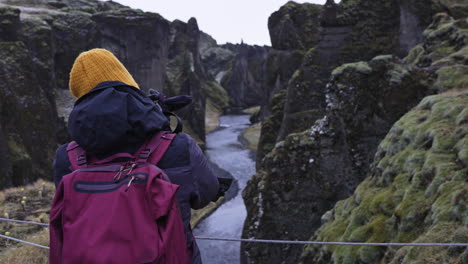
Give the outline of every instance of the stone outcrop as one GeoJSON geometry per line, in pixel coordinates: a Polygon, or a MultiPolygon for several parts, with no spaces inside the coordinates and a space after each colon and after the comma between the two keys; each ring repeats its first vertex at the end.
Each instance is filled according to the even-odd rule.
{"type": "MultiPolygon", "coordinates": [[[[428,92],[441,94],[424,98],[421,103],[398,121],[380,144],[364,180],[350,198],[339,202],[321,218],[323,225],[311,238],[329,241],[406,242],[453,242],[466,240],[466,225],[465,194],[468,190],[466,183],[466,171],[467,133],[466,129],[467,107],[466,49],[468,45],[465,18],[457,19],[446,13],[438,13],[423,34],[423,42],[414,48],[404,61],[413,64],[404,66],[424,72],[427,77],[419,79],[428,86],[428,92]]],[[[420,249],[403,247],[397,250],[372,247],[343,248],[337,247],[307,247],[302,255],[302,263],[329,263],[412,263],[416,261],[423,263],[442,259],[446,262],[462,263],[467,261],[468,252],[455,248],[420,249]]],[[[338,73],[344,66],[334,70],[338,73]]]]}
{"type": "Polygon", "coordinates": [[[270,37],[273,48],[279,50],[305,50],[315,45],[318,41],[319,30],[317,26],[319,22],[319,16],[321,9],[321,5],[309,4],[300,4],[290,1],[271,15],[268,21],[268,26],[270,33],[270,37]]]}
{"type": "Polygon", "coordinates": [[[204,127],[206,97],[216,103],[217,111],[221,112],[228,102],[226,91],[207,74],[201,61],[200,43],[213,43],[209,36],[199,30],[195,19],[190,19],[187,24],[180,21],[169,22],[157,14],[132,9],[111,1],[105,2],[92,0],[55,2],[42,0],[33,1],[12,0],[0,2],[0,43],[2,55],[0,71],[3,81],[0,85],[1,107],[0,159],[2,159],[0,188],[22,185],[39,178],[52,179],[52,163],[55,148],[60,144],[69,141],[64,123],[74,102],[68,91],[68,75],[75,58],[83,51],[96,47],[105,48],[111,51],[119,58],[132,74],[143,91],[147,91],[151,88],[165,92],[169,95],[184,94],[192,95],[194,99],[193,104],[179,115],[185,118],[187,131],[202,142],[205,137],[204,127]]]}
{"type": "MultiPolygon", "coordinates": [[[[468,238],[468,230],[465,226],[468,222],[467,206],[468,194],[467,171],[468,159],[468,132],[466,124],[468,120],[468,93],[466,89],[458,92],[450,92],[425,98],[421,103],[397,122],[379,146],[368,177],[361,183],[352,196],[337,203],[333,209],[322,216],[323,225],[313,239],[329,241],[392,242],[449,243],[464,243],[468,238]]],[[[328,246],[324,247],[307,247],[302,256],[302,263],[428,263],[432,261],[447,263],[465,263],[468,259],[468,249],[452,247],[423,248],[411,247],[390,248],[386,247],[355,247],[328,246]]]]}
{"type": "Polygon", "coordinates": [[[259,115],[263,120],[261,130],[261,134],[256,154],[257,165],[261,164],[264,155],[272,150],[277,140],[279,129],[283,120],[286,91],[289,82],[295,71],[300,65],[304,56],[304,52],[300,50],[289,51],[275,50],[271,50],[268,55],[266,62],[266,68],[264,90],[263,97],[260,105],[261,107],[259,115]]]}
{"type": "Polygon", "coordinates": [[[8,147],[2,150],[2,159],[5,163],[1,187],[16,186],[26,184],[38,178],[50,179],[52,174],[52,163],[55,148],[68,140],[64,122],[59,116],[65,115],[57,112],[57,105],[63,105],[60,101],[56,104],[56,94],[62,94],[62,89],[68,88],[68,75],[74,60],[80,52],[95,47],[101,47],[111,50],[119,57],[138,81],[143,90],[156,86],[161,88],[164,83],[164,76],[167,54],[169,23],[158,15],[129,9],[113,2],[86,1],[52,4],[46,1],[39,1],[25,7],[23,1],[10,1],[11,6],[0,5],[0,17],[2,21],[0,42],[2,55],[0,71],[2,72],[1,96],[2,142],[8,147]],[[138,38],[142,41],[133,41],[138,38]]]}
{"type": "Polygon", "coordinates": [[[264,100],[265,93],[269,91],[270,87],[266,85],[265,81],[266,69],[266,62],[269,55],[270,47],[252,46],[245,44],[229,44],[214,46],[204,49],[202,54],[203,62],[210,76],[218,82],[227,92],[229,96],[229,107],[228,112],[240,112],[241,109],[253,106],[261,105],[264,100]]]}
{"type": "MultiPolygon", "coordinates": [[[[397,58],[387,56],[376,58],[367,63],[361,62],[343,65],[333,72],[332,81],[326,85],[324,113],[312,128],[304,132],[289,134],[284,141],[279,142],[258,166],[258,171],[243,193],[250,217],[245,224],[244,236],[268,239],[276,238],[306,240],[321,226],[320,217],[337,201],[350,196],[356,187],[365,177],[379,142],[383,139],[394,122],[405,113],[423,97],[430,92],[426,82],[429,78],[427,73],[409,65],[400,65],[397,58]]],[[[301,254],[302,247],[244,245],[251,262],[281,260],[288,262],[301,254]]]]}
{"type": "Polygon", "coordinates": [[[231,62],[231,67],[223,76],[221,80],[221,84],[227,91],[231,100],[230,105],[235,108],[244,108],[258,105],[262,100],[264,94],[265,64],[269,49],[266,47],[254,46],[250,46],[242,43],[238,45],[228,44],[222,46],[236,53],[236,55],[231,62]]]}
{"type": "Polygon", "coordinates": [[[0,120],[2,132],[0,141],[2,146],[2,169],[1,186],[21,185],[30,182],[40,177],[45,177],[51,174],[52,164],[50,163],[54,154],[54,148],[59,137],[59,131],[63,130],[63,123],[58,119],[54,102],[51,98],[53,94],[53,90],[47,84],[46,76],[37,75],[44,70],[41,66],[30,59],[31,54],[21,41],[15,42],[0,42],[0,51],[2,59],[0,63],[0,75],[3,81],[0,87],[0,120]]]}
{"type": "MultiPolygon", "coordinates": [[[[401,3],[393,1],[353,1],[349,0],[336,4],[328,0],[317,18],[310,18],[318,29],[315,41],[311,41],[301,65],[291,78],[286,91],[273,96],[271,109],[277,109],[263,124],[259,150],[263,150],[257,165],[257,173],[248,184],[243,194],[248,212],[243,234],[245,238],[298,240],[314,238],[314,233],[331,213],[323,214],[333,207],[336,202],[352,195],[355,189],[368,175],[377,147],[395,122],[427,95],[448,90],[466,88],[466,14],[461,20],[450,15],[453,9],[440,1],[407,1],[401,3]],[[413,48],[416,43],[409,41],[408,35],[423,43],[413,48]],[[444,10],[450,13],[433,15],[444,10]]],[[[244,243],[242,247],[243,263],[267,263],[272,262],[297,263],[302,253],[304,263],[314,263],[319,260],[316,254],[334,256],[343,252],[332,247],[303,253],[301,246],[248,244],[244,243]]],[[[322,263],[348,263],[346,259],[324,259],[322,263]]],[[[357,258],[354,263],[378,263],[357,258]]],[[[292,19],[285,16],[284,21],[292,19]]]]}
{"type": "MultiPolygon", "coordinates": [[[[266,78],[278,72],[273,64],[267,65],[268,57],[282,57],[277,55],[270,55],[270,47],[251,46],[244,44],[232,44],[218,45],[213,38],[199,29],[194,17],[186,23],[177,20],[170,23],[158,14],[132,9],[112,1],[80,0],[47,1],[1,0],[0,5],[0,43],[19,42],[13,47],[23,47],[26,51],[20,62],[15,64],[19,75],[28,72],[28,82],[15,85],[22,88],[14,89],[22,96],[30,95],[25,87],[36,84],[44,90],[44,95],[50,104],[46,107],[50,113],[41,117],[44,122],[52,124],[53,130],[61,133],[52,139],[47,133],[51,151],[68,140],[64,125],[75,100],[68,92],[68,84],[69,72],[76,57],[83,51],[98,47],[110,50],[120,59],[134,77],[142,90],[157,89],[169,96],[187,93],[193,97],[193,104],[177,113],[184,119],[185,131],[195,137],[201,145],[205,139],[205,114],[221,113],[226,109],[239,109],[260,104],[268,110],[269,99],[278,85],[270,85],[271,81],[266,78]]],[[[24,172],[12,171],[11,158],[6,149],[2,149],[5,165],[1,167],[5,172],[5,183],[4,187],[26,183],[37,178],[51,178],[52,153],[41,161],[41,166],[47,163],[45,172],[32,176],[23,177],[24,172]],[[12,183],[11,178],[27,179],[12,183]]],[[[6,121],[2,123],[2,135],[0,145],[7,144],[9,131],[15,130],[6,125],[10,122],[9,116],[2,116],[6,121]]],[[[281,74],[282,88],[288,79],[281,74]]],[[[25,163],[36,163],[35,156],[25,163]]],[[[25,137],[29,137],[26,132],[17,132],[25,137]]],[[[19,55],[12,52],[10,56],[19,55]]],[[[2,62],[8,61],[8,56],[2,62]]]]}
{"type": "Polygon", "coordinates": [[[169,35],[170,43],[167,70],[167,85],[165,90],[168,95],[189,94],[193,97],[193,103],[179,112],[180,116],[187,121],[188,126],[201,141],[205,141],[205,112],[206,96],[203,87],[209,80],[202,63],[199,48],[200,31],[196,20],[192,17],[187,23],[177,20],[171,23],[170,36],[169,35]]]}
{"type": "Polygon", "coordinates": [[[26,184],[40,177],[44,178],[50,177],[52,170],[52,160],[57,141],[66,139],[63,122],[58,118],[55,106],[52,68],[48,61],[40,61],[40,57],[44,55],[43,51],[51,44],[50,38],[51,34],[50,28],[45,26],[38,28],[34,31],[29,31],[29,27],[22,27],[20,20],[20,10],[8,7],[0,7],[1,34],[0,39],[0,76],[2,80],[0,87],[0,148],[1,168],[0,187],[26,184]],[[41,35],[45,37],[38,45],[29,49],[24,43],[41,35]],[[17,32],[21,30],[29,33],[26,40],[17,32]]]}

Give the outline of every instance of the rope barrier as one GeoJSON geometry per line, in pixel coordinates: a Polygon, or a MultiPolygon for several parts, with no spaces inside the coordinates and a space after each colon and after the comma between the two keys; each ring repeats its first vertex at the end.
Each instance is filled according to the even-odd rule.
{"type": "Polygon", "coordinates": [[[3,235],[0,234],[0,237],[3,238],[15,241],[26,244],[33,246],[34,246],[45,249],[49,249],[49,247],[41,245],[26,241],[22,240],[7,236],[3,235]]]}
{"type": "Polygon", "coordinates": [[[43,223],[35,222],[19,220],[12,219],[6,218],[0,218],[0,221],[11,222],[21,223],[28,224],[44,226],[48,227],[50,225],[43,223]]]}
{"type": "Polygon", "coordinates": [[[354,242],[334,242],[312,241],[307,241],[285,240],[269,240],[257,239],[227,238],[205,237],[200,237],[196,236],[195,238],[201,240],[231,241],[234,242],[248,242],[259,243],[282,244],[290,244],[313,245],[336,245],[359,246],[414,246],[425,247],[438,246],[447,247],[451,246],[468,247],[468,243],[390,243],[376,243],[354,242]]]}
{"type": "MultiPolygon", "coordinates": [[[[395,243],[391,242],[387,243],[375,243],[353,242],[335,242],[313,241],[280,240],[249,239],[237,238],[229,238],[211,237],[195,236],[196,239],[201,240],[223,241],[236,242],[262,243],[279,244],[288,244],[311,245],[335,245],[358,246],[407,246],[430,247],[468,247],[468,243],[395,243]]],[[[49,247],[44,246],[0,234],[0,237],[42,248],[49,249],[49,247]]],[[[15,222],[19,223],[32,224],[44,226],[48,226],[48,224],[34,222],[0,218],[0,221],[15,222]]]]}

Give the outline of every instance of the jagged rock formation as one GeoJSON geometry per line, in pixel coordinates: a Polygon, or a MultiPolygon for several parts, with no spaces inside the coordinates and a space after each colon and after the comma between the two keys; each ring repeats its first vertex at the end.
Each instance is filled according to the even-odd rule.
{"type": "MultiPolygon", "coordinates": [[[[142,90],[147,91],[151,88],[163,91],[166,95],[188,94],[193,97],[193,104],[178,113],[185,121],[185,129],[201,143],[205,140],[205,113],[220,113],[227,108],[239,108],[261,104],[267,107],[270,91],[270,87],[266,81],[266,63],[270,48],[256,46],[227,44],[219,46],[214,39],[199,29],[195,19],[191,19],[186,23],[177,20],[169,22],[157,14],[131,9],[112,1],[83,0],[45,1],[1,0],[0,4],[1,34],[0,44],[5,44],[5,57],[2,63],[14,61],[17,68],[17,76],[6,76],[11,80],[29,77],[23,82],[17,82],[14,91],[20,96],[31,96],[33,92],[30,86],[41,87],[47,100],[43,105],[44,115],[39,119],[51,124],[50,131],[61,131],[60,135],[55,136],[47,130],[40,131],[50,144],[46,146],[51,152],[59,144],[67,141],[63,120],[67,120],[74,101],[67,90],[69,70],[80,52],[97,47],[109,49],[123,62],[139,84],[142,90]],[[10,49],[25,49],[21,58],[11,57],[21,54],[17,52],[6,52],[10,49]]],[[[1,169],[4,173],[4,184],[0,183],[1,187],[24,184],[38,178],[50,178],[53,153],[38,157],[28,152],[20,155],[14,154],[23,148],[19,139],[13,142],[11,138],[30,137],[24,127],[10,127],[16,125],[3,109],[2,114],[2,131],[0,145],[11,146],[0,151],[5,165],[1,169]],[[25,169],[20,170],[17,164],[18,155],[23,157],[30,156],[26,162],[25,169]],[[34,169],[41,168],[36,175],[27,168],[31,162],[34,169]],[[15,165],[11,165],[11,159],[15,155],[15,165]],[[11,131],[17,131],[14,137],[11,131]],[[12,149],[16,145],[21,147],[12,149]]],[[[4,82],[0,88],[1,92],[6,92],[12,84],[4,82]]],[[[10,104],[2,102],[4,108],[10,104]]]]}
{"type": "Polygon", "coordinates": [[[221,85],[227,89],[231,101],[230,104],[233,107],[244,108],[258,105],[262,101],[264,94],[265,68],[265,64],[269,49],[266,47],[254,46],[250,46],[242,43],[238,45],[227,44],[222,46],[236,53],[236,55],[231,62],[231,68],[221,77],[221,85]]]}
{"type": "Polygon", "coordinates": [[[292,1],[290,1],[279,10],[271,15],[268,21],[268,26],[270,33],[271,42],[274,49],[283,50],[305,50],[313,46],[317,43],[319,32],[319,30],[317,26],[319,22],[319,16],[321,9],[321,5],[307,4],[300,5],[292,1]]]}
{"type": "MultiPolygon", "coordinates": [[[[309,18],[319,27],[317,40],[309,49],[301,65],[289,82],[287,90],[274,96],[272,116],[263,123],[261,141],[259,147],[264,152],[257,166],[258,172],[249,183],[243,194],[248,212],[242,236],[264,239],[309,239],[320,226],[322,219],[328,220],[331,213],[323,214],[338,201],[350,196],[361,181],[367,176],[378,145],[394,123],[425,96],[442,91],[466,87],[466,15],[456,14],[464,18],[457,20],[448,14],[435,16],[431,25],[425,30],[434,14],[439,11],[455,12],[452,6],[436,1],[414,1],[402,3],[391,1],[359,1],[347,0],[337,5],[330,1],[322,8],[319,19],[309,18]],[[413,33],[415,38],[424,42],[410,51],[415,42],[409,42],[408,35],[413,33]],[[407,55],[404,61],[394,56],[375,56],[381,54],[407,55]],[[370,59],[370,61],[346,64],[337,68],[341,63],[370,59]],[[275,136],[263,132],[278,131],[275,136]]],[[[348,252],[341,248],[326,247],[303,253],[300,246],[250,244],[243,243],[243,263],[297,263],[301,254],[303,263],[349,263],[379,263],[373,259],[359,259],[355,254],[347,260],[348,252]]],[[[343,229],[341,221],[326,230],[343,229]]],[[[355,211],[356,217],[360,219],[359,212],[355,211]]],[[[353,229],[356,225],[350,224],[348,228],[353,229]]],[[[359,192],[364,196],[364,188],[359,192]]]]}
{"type": "MultiPolygon", "coordinates": [[[[466,125],[468,121],[468,90],[457,92],[450,92],[425,98],[421,103],[397,122],[392,128],[377,150],[369,175],[350,198],[338,202],[334,208],[322,217],[323,225],[314,238],[329,241],[391,242],[422,242],[459,243],[466,242],[468,238],[468,213],[467,209],[468,193],[467,177],[468,173],[468,130],[466,125]]],[[[396,248],[376,247],[344,247],[329,246],[320,248],[307,247],[303,254],[302,263],[416,263],[466,263],[468,259],[468,249],[452,247],[425,248],[407,247],[396,248]]]]}
{"type": "MultiPolygon", "coordinates": [[[[466,65],[468,38],[464,18],[457,20],[445,13],[434,15],[433,23],[424,31],[422,44],[415,47],[404,61],[413,63],[410,67],[425,71],[431,77],[423,79],[429,86],[429,91],[443,94],[425,98],[420,104],[397,122],[386,137],[381,143],[365,180],[351,197],[336,204],[334,208],[322,216],[323,225],[312,238],[326,240],[382,242],[396,241],[401,242],[445,242],[466,241],[466,199],[464,195],[468,192],[467,179],[466,147],[467,135],[466,124],[468,107],[466,65]]],[[[302,262],[322,263],[411,263],[417,260],[424,264],[433,261],[441,263],[465,263],[468,259],[468,253],[456,248],[416,249],[403,248],[396,250],[367,247],[354,248],[324,247],[309,248],[303,252],[302,262]]]]}
{"type": "Polygon", "coordinates": [[[269,91],[269,87],[265,83],[266,63],[269,52],[269,47],[251,46],[243,43],[239,44],[232,44],[228,43],[220,46],[211,45],[210,47],[204,49],[202,55],[204,64],[210,76],[227,90],[229,97],[229,112],[239,112],[243,108],[260,105],[267,105],[263,103],[265,93],[269,91]]]}
{"type": "Polygon", "coordinates": [[[0,169],[2,173],[0,184],[1,188],[26,184],[38,178],[51,178],[53,153],[58,144],[68,140],[64,123],[74,101],[67,90],[68,86],[68,75],[74,60],[80,52],[96,47],[109,49],[124,63],[144,91],[152,88],[161,90],[170,95],[183,93],[192,95],[194,99],[193,105],[180,114],[187,119],[186,126],[188,131],[202,141],[205,137],[204,125],[206,97],[213,103],[215,110],[220,112],[229,103],[226,91],[207,74],[201,61],[200,49],[201,37],[208,39],[198,28],[196,20],[192,19],[187,23],[176,21],[171,23],[157,14],[131,9],[112,1],[104,2],[95,0],[63,1],[58,2],[39,0],[34,2],[18,0],[2,1],[0,3],[0,41],[2,57],[0,71],[4,81],[0,85],[1,127],[0,140],[2,165],[0,169]]]}
{"type": "Polygon", "coordinates": [[[186,23],[177,20],[171,23],[170,36],[169,35],[170,42],[167,71],[167,85],[165,90],[168,95],[189,94],[193,97],[193,103],[188,107],[181,111],[180,116],[186,120],[189,126],[199,138],[200,140],[205,141],[205,112],[206,96],[203,90],[203,85],[209,81],[202,64],[199,49],[199,44],[200,32],[196,20],[193,18],[186,23]]]}
{"type": "Polygon", "coordinates": [[[299,50],[289,51],[271,50],[266,61],[265,86],[268,89],[264,89],[264,96],[261,102],[261,107],[259,115],[263,118],[260,137],[256,155],[257,165],[259,165],[265,154],[269,152],[273,148],[278,136],[279,128],[283,119],[284,108],[284,104],[288,83],[294,73],[296,68],[300,65],[304,56],[304,52],[299,50]]]}
{"type": "Polygon", "coordinates": [[[296,69],[296,73],[285,81],[288,90],[285,100],[281,123],[276,121],[276,126],[272,126],[271,122],[263,129],[257,162],[260,163],[264,153],[268,152],[275,143],[284,139],[288,134],[302,131],[308,128],[314,121],[323,116],[325,107],[324,88],[332,70],[343,63],[355,61],[363,59],[367,60],[379,54],[394,53],[398,48],[397,42],[398,36],[398,6],[391,3],[353,1],[344,1],[338,6],[332,1],[328,1],[325,6],[306,4],[301,5],[290,1],[278,11],[272,14],[269,20],[269,27],[274,49],[289,49],[300,50],[305,55],[300,67],[289,67],[289,69],[296,69]],[[370,43],[370,39],[378,40],[370,43]]]}
{"type": "Polygon", "coordinates": [[[67,141],[63,120],[59,119],[55,100],[57,91],[68,88],[68,74],[74,60],[80,52],[95,47],[102,47],[113,51],[125,64],[144,90],[154,86],[163,87],[167,52],[167,43],[169,28],[169,23],[158,15],[129,9],[113,2],[85,1],[56,2],[38,1],[33,3],[20,1],[9,1],[7,6],[1,2],[2,33],[1,37],[2,65],[1,69],[3,80],[0,90],[3,95],[1,101],[2,111],[1,115],[3,135],[1,140],[8,146],[2,159],[8,163],[1,167],[7,172],[2,175],[2,187],[22,185],[39,178],[51,178],[53,155],[58,143],[67,141]],[[141,41],[133,41],[138,37],[141,41]]]}
{"type": "MultiPolygon", "coordinates": [[[[430,91],[427,85],[428,74],[413,67],[398,65],[398,59],[388,56],[376,58],[368,63],[362,62],[342,65],[333,72],[333,81],[326,86],[326,115],[310,129],[304,132],[289,134],[285,140],[277,144],[258,167],[258,171],[244,192],[249,215],[253,215],[245,225],[244,235],[248,237],[275,238],[306,240],[311,236],[311,231],[320,228],[320,216],[337,201],[350,196],[355,188],[364,178],[371,162],[377,145],[387,133],[393,123],[430,91]]],[[[251,245],[245,249],[254,251],[249,257],[255,260],[268,261],[279,258],[286,260],[298,255],[303,249],[299,247],[286,247],[269,245],[262,255],[253,255],[258,252],[255,247],[251,245]]]]}
{"type": "MultiPolygon", "coordinates": [[[[50,74],[42,75],[48,69],[39,63],[30,60],[31,53],[20,40],[13,42],[0,42],[0,76],[2,80],[0,87],[0,148],[1,162],[0,167],[1,175],[0,186],[6,186],[21,185],[41,177],[46,177],[51,174],[51,161],[54,156],[54,149],[58,140],[63,138],[64,124],[58,119],[53,96],[54,90],[47,84],[50,79],[50,74]]],[[[0,13],[5,10],[0,9],[0,13]]]]}

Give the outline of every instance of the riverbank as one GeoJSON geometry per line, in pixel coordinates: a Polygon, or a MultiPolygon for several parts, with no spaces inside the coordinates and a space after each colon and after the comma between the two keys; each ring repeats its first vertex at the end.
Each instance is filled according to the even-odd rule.
{"type": "Polygon", "coordinates": [[[261,123],[259,122],[250,126],[246,129],[244,131],[241,135],[239,139],[244,146],[254,152],[258,151],[257,150],[260,137],[261,127],[261,123]]]}

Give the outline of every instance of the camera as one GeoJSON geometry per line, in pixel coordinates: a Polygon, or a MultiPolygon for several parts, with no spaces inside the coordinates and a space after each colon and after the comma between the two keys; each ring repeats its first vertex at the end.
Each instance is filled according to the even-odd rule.
{"type": "Polygon", "coordinates": [[[173,132],[174,133],[178,133],[182,132],[183,128],[183,122],[174,112],[188,105],[192,102],[192,97],[187,95],[181,95],[172,97],[168,97],[157,91],[153,89],[149,89],[149,97],[154,103],[160,107],[162,111],[170,121],[171,116],[175,117],[177,121],[177,125],[173,132]]]}
{"type": "MultiPolygon", "coordinates": [[[[188,105],[192,102],[192,97],[187,95],[181,95],[172,97],[168,97],[157,91],[153,89],[149,89],[149,97],[155,104],[159,106],[164,114],[169,120],[173,115],[177,120],[177,125],[173,132],[174,133],[178,133],[182,132],[183,128],[183,122],[174,112],[188,105]]],[[[217,198],[224,196],[226,192],[230,187],[234,179],[230,178],[218,177],[219,187],[217,198]]]]}

